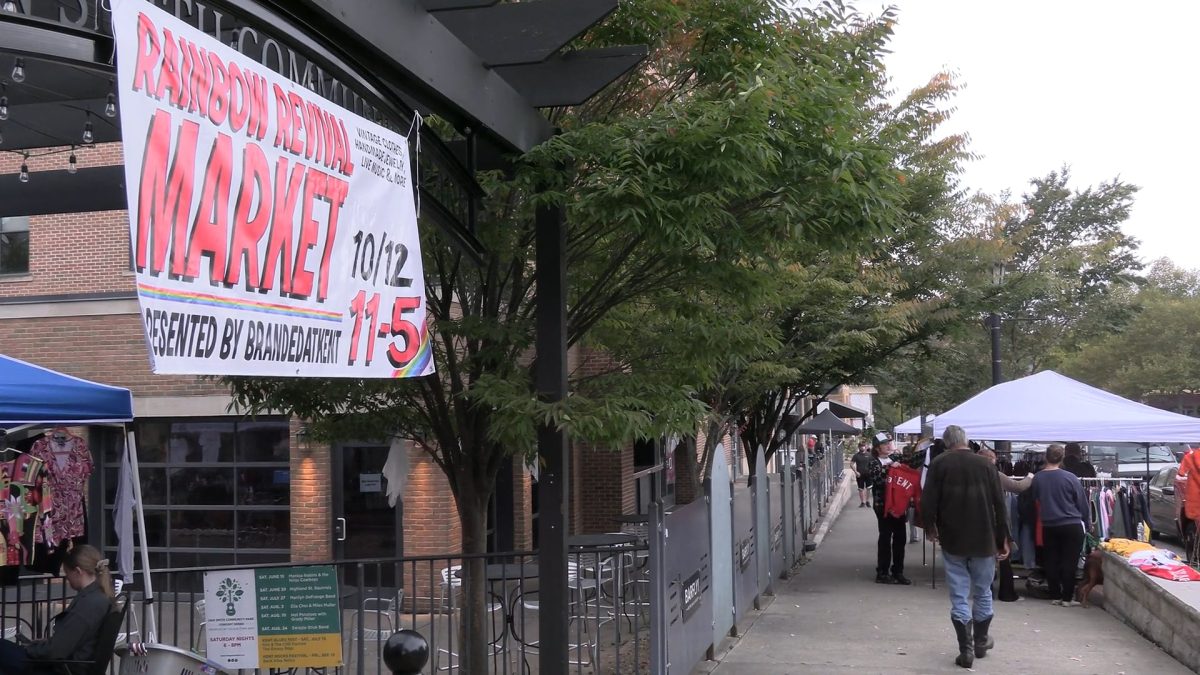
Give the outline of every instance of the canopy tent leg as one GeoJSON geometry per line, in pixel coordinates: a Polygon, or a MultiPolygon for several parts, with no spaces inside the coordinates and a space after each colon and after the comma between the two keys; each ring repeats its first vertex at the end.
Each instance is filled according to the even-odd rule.
{"type": "Polygon", "coordinates": [[[155,643],[157,638],[157,625],[151,574],[148,552],[142,495],[140,484],[139,465],[134,434],[126,428],[126,451],[132,474],[132,487],[134,496],[140,554],[143,571],[145,601],[150,610],[146,619],[147,633],[147,643],[155,643]]]}

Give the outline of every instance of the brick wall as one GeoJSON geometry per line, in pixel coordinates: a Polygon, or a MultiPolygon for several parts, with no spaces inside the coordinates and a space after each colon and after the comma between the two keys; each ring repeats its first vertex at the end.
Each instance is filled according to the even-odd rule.
{"type": "Polygon", "coordinates": [[[514,458],[513,469],[514,496],[513,501],[514,533],[514,549],[519,550],[530,550],[533,545],[532,492],[532,479],[520,458],[514,458]]]}
{"type": "Polygon", "coordinates": [[[138,316],[134,314],[119,315],[0,319],[0,352],[12,357],[24,360],[71,375],[131,389],[135,396],[174,396],[228,394],[228,390],[215,380],[204,380],[191,376],[155,375],[151,373],[146,346],[138,316]]]}
{"type": "MultiPolygon", "coordinates": [[[[107,211],[34,216],[30,217],[30,269],[28,275],[0,276],[0,298],[88,293],[132,292],[135,287],[133,274],[129,271],[129,228],[127,211],[107,211]]],[[[122,160],[120,143],[75,148],[79,168],[118,165],[122,160]]],[[[36,180],[38,171],[65,169],[69,154],[62,153],[27,159],[32,181],[36,180]]],[[[16,181],[15,175],[23,161],[19,155],[0,153],[0,180],[16,181]]],[[[38,153],[57,150],[51,147],[38,153]]]]}
{"type": "Polygon", "coordinates": [[[617,450],[577,443],[579,464],[578,481],[573,488],[573,492],[580,495],[586,507],[580,508],[573,533],[597,533],[620,531],[620,524],[613,519],[620,514],[633,512],[635,496],[631,476],[633,472],[633,445],[617,450]]]}
{"type": "Polygon", "coordinates": [[[456,505],[446,477],[427,452],[414,444],[410,444],[409,455],[409,478],[403,494],[404,504],[403,550],[406,556],[434,555],[461,551],[461,528],[456,505]]]}
{"type": "Polygon", "coordinates": [[[129,269],[129,235],[126,211],[111,211],[36,216],[30,217],[29,246],[29,274],[0,276],[0,298],[9,297],[94,293],[134,292],[136,279],[129,269]]]}
{"type": "Polygon", "coordinates": [[[329,445],[315,441],[302,432],[304,425],[294,417],[290,422],[290,440],[291,558],[293,562],[323,561],[332,559],[332,505],[331,456],[329,445]]]}
{"type": "MultiPolygon", "coordinates": [[[[118,142],[97,144],[90,146],[76,146],[77,168],[86,168],[117,165],[123,163],[122,145],[118,142]]],[[[67,168],[70,147],[65,146],[43,148],[29,151],[33,155],[27,160],[32,182],[39,171],[62,170],[67,168]]],[[[0,174],[17,174],[22,163],[22,157],[18,154],[10,152],[0,153],[0,174]]]]}

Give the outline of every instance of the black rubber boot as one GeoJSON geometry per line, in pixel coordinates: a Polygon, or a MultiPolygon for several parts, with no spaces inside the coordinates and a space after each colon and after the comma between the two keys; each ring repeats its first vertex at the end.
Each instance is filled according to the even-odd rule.
{"type": "Polygon", "coordinates": [[[961,623],[952,619],[958,641],[959,649],[959,653],[955,660],[955,664],[964,668],[972,668],[975,656],[974,651],[972,627],[972,622],[961,623]]]}
{"type": "Polygon", "coordinates": [[[974,622],[973,631],[974,653],[975,657],[981,659],[985,657],[988,650],[994,647],[994,641],[988,634],[989,628],[993,617],[989,617],[983,620],[974,622]]]}

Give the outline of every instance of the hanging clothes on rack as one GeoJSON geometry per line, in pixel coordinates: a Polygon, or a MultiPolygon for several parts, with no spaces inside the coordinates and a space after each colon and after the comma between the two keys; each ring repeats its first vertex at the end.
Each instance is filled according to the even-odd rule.
{"type": "Polygon", "coordinates": [[[93,470],[92,458],[85,440],[60,426],[36,441],[30,450],[30,454],[44,462],[46,481],[54,498],[54,510],[46,515],[42,526],[36,534],[34,544],[36,551],[34,568],[38,571],[57,575],[65,555],[75,545],[86,541],[86,497],[88,482],[93,470]]]}
{"type": "Polygon", "coordinates": [[[1139,540],[1139,528],[1142,541],[1148,539],[1150,524],[1148,501],[1148,491],[1142,479],[1138,478],[1085,477],[1079,479],[1083,484],[1094,509],[1094,520],[1089,531],[1100,541],[1116,538],[1139,540]]]}
{"type": "Polygon", "coordinates": [[[53,509],[52,491],[45,482],[44,462],[34,456],[16,451],[6,451],[0,458],[0,544],[3,548],[3,554],[0,558],[0,566],[11,568],[14,573],[6,576],[12,576],[15,582],[15,571],[19,566],[30,564],[34,558],[33,542],[40,528],[43,516],[53,509]]]}

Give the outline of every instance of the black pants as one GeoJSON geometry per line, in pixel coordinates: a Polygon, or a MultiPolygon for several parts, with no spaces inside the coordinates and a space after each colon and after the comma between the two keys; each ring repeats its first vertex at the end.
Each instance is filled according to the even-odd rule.
{"type": "Polygon", "coordinates": [[[27,653],[23,647],[19,646],[14,643],[7,640],[0,640],[0,675],[24,675],[29,672],[27,653]]]}
{"type": "Polygon", "coordinates": [[[903,573],[907,530],[907,520],[905,516],[893,517],[877,514],[879,532],[877,552],[877,575],[884,575],[889,574],[898,575],[903,573]]]}
{"type": "Polygon", "coordinates": [[[1043,526],[1043,533],[1045,565],[1045,573],[1051,598],[1067,601],[1073,600],[1076,583],[1076,572],[1084,540],[1084,532],[1080,523],[1055,526],[1043,526]]]}

